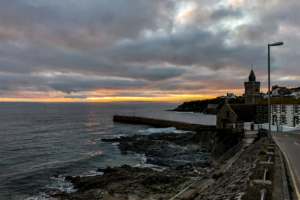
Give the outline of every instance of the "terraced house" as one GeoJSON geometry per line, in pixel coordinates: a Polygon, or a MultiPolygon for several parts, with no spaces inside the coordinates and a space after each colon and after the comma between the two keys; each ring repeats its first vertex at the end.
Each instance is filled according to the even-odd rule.
{"type": "MultiPolygon", "coordinates": [[[[290,99],[271,99],[271,124],[274,125],[287,125],[294,126],[294,127],[299,124],[300,112],[300,99],[294,99],[288,98],[290,99]]],[[[254,123],[258,124],[267,123],[268,123],[268,99],[259,99],[254,105],[254,123]]]]}

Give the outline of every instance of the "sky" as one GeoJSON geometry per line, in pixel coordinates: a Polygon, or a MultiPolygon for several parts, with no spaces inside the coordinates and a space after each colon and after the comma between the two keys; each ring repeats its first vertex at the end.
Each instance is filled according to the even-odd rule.
{"type": "Polygon", "coordinates": [[[300,4],[299,0],[149,0],[28,0],[0,0],[0,101],[74,102],[146,101],[159,101],[176,102],[198,100],[211,98],[231,92],[241,96],[244,92],[244,86],[252,66],[263,92],[267,92],[267,44],[282,41],[284,45],[271,48],[271,84],[296,88],[300,82],[299,58],[300,34],[300,4]]]}

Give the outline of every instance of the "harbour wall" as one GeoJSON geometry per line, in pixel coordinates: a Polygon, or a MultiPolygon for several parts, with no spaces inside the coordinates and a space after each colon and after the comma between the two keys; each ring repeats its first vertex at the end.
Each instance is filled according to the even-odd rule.
{"type": "Polygon", "coordinates": [[[161,128],[170,127],[175,127],[176,129],[192,131],[198,131],[196,130],[200,128],[207,129],[212,129],[216,128],[216,126],[208,125],[195,124],[183,122],[166,120],[161,119],[157,119],[144,117],[124,116],[118,115],[114,115],[113,117],[113,121],[115,122],[119,122],[135,124],[141,124],[148,125],[161,128]]]}

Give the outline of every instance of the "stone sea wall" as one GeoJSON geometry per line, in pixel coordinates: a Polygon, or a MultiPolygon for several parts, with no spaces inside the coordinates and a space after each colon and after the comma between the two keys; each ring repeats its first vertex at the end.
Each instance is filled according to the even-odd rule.
{"type": "MultiPolygon", "coordinates": [[[[261,140],[249,146],[241,157],[237,160],[235,164],[228,169],[221,178],[219,178],[216,182],[211,185],[194,200],[205,200],[209,199],[213,200],[218,199],[240,199],[244,195],[248,185],[254,172],[257,162],[259,158],[258,154],[263,148],[263,140],[261,140]]],[[[255,198],[258,199],[260,198],[255,198]]]]}
{"type": "Polygon", "coordinates": [[[176,129],[192,131],[195,131],[200,128],[208,128],[206,129],[216,128],[216,126],[206,125],[195,124],[183,122],[166,120],[160,119],[148,118],[144,117],[124,116],[118,115],[114,115],[113,117],[113,121],[115,122],[119,122],[136,124],[140,124],[149,125],[151,126],[163,128],[168,127],[175,127],[176,129]]]}
{"type": "Polygon", "coordinates": [[[199,144],[203,145],[207,145],[211,147],[212,148],[211,155],[211,161],[215,161],[221,156],[229,150],[235,146],[242,141],[245,137],[243,130],[239,129],[213,129],[197,128],[196,133],[195,140],[199,142],[199,144]]]}

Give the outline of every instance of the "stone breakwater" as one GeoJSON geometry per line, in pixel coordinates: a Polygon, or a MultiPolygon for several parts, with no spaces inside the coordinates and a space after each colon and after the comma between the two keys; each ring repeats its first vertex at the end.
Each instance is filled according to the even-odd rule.
{"type": "Polygon", "coordinates": [[[187,123],[185,122],[174,121],[159,119],[148,118],[144,117],[124,116],[118,115],[114,115],[113,117],[113,121],[115,122],[119,122],[137,124],[141,124],[164,128],[167,127],[175,127],[176,129],[192,131],[196,131],[198,127],[199,128],[216,128],[216,126],[204,125],[187,123]]]}
{"type": "Polygon", "coordinates": [[[241,157],[237,160],[235,164],[228,169],[221,178],[220,178],[205,190],[201,195],[196,198],[196,200],[205,200],[209,199],[212,200],[216,199],[220,200],[224,199],[240,199],[244,195],[248,185],[250,181],[250,177],[253,175],[257,162],[259,158],[259,153],[263,148],[263,140],[260,140],[255,143],[249,146],[245,151],[241,157]]]}

